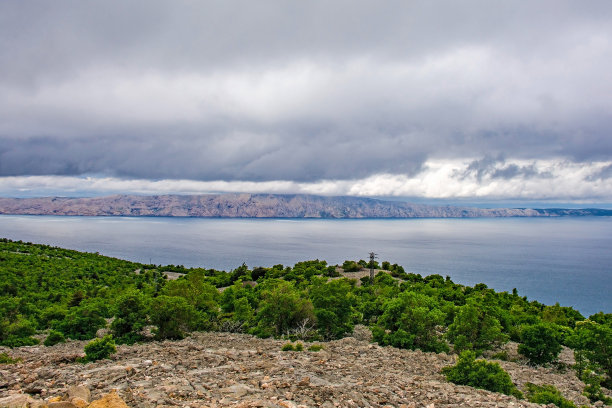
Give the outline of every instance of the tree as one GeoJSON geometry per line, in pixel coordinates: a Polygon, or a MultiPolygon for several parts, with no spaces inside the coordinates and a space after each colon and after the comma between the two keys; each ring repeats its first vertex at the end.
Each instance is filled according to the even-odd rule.
{"type": "Polygon", "coordinates": [[[57,322],[54,328],[62,332],[66,337],[77,340],[85,340],[95,337],[97,330],[106,326],[106,322],[97,308],[92,305],[85,304],[75,308],[71,308],[64,319],[61,321],[57,322]]]}
{"type": "Polygon", "coordinates": [[[503,393],[507,395],[512,395],[518,398],[522,398],[521,392],[516,388],[507,372],[497,363],[491,363],[482,359],[476,360],[476,353],[470,350],[466,350],[460,354],[458,361],[455,366],[447,367],[443,368],[442,372],[446,375],[448,381],[461,385],[466,385],[491,391],[503,393]]]}
{"type": "Polygon", "coordinates": [[[580,376],[584,370],[594,370],[597,374],[605,376],[604,382],[608,387],[612,381],[612,328],[606,324],[601,324],[591,320],[586,320],[582,322],[577,322],[574,330],[574,334],[570,337],[569,342],[575,352],[576,361],[580,376]]]}
{"type": "Polygon", "coordinates": [[[391,345],[395,347],[410,349],[418,349],[437,352],[448,351],[448,347],[437,332],[437,326],[443,324],[445,315],[436,299],[425,295],[413,292],[403,292],[398,297],[385,302],[384,311],[378,322],[379,327],[373,331],[373,339],[383,345],[391,345]]]}
{"type": "Polygon", "coordinates": [[[86,355],[84,360],[93,362],[102,359],[109,358],[111,354],[116,352],[116,346],[114,341],[111,335],[107,335],[102,338],[93,340],[84,347],[84,350],[86,355]]]}
{"type": "Polygon", "coordinates": [[[336,280],[316,286],[311,289],[310,295],[314,308],[314,313],[316,317],[318,330],[325,339],[337,339],[352,331],[354,326],[352,320],[353,308],[356,302],[355,296],[351,293],[352,285],[345,279],[336,280]]]}
{"type": "Polygon", "coordinates": [[[518,348],[519,352],[529,359],[530,365],[544,365],[556,361],[561,350],[561,345],[559,339],[559,334],[555,328],[549,324],[544,323],[540,323],[535,325],[525,326],[522,330],[520,335],[521,343],[518,348]]]}
{"type": "Polygon", "coordinates": [[[478,353],[504,343],[508,340],[508,336],[502,332],[502,326],[496,318],[486,313],[484,309],[479,307],[472,303],[460,307],[452,323],[448,328],[447,336],[450,341],[454,343],[455,351],[460,352],[466,350],[473,350],[478,353]]]}
{"type": "Polygon", "coordinates": [[[135,290],[130,290],[119,297],[117,301],[115,319],[111,325],[111,331],[118,344],[131,344],[142,339],[140,332],[148,322],[147,313],[147,307],[145,297],[139,292],[135,290]]]}
{"type": "Polygon", "coordinates": [[[157,328],[154,335],[158,339],[182,339],[192,328],[198,324],[198,318],[196,310],[183,297],[161,295],[153,299],[151,306],[151,321],[157,328]]]}
{"type": "Polygon", "coordinates": [[[310,319],[314,322],[313,306],[311,301],[307,298],[303,297],[301,293],[296,289],[292,283],[284,281],[267,281],[260,294],[261,298],[256,317],[257,323],[257,335],[264,337],[273,335],[278,337],[295,327],[305,319],[310,319]]]}

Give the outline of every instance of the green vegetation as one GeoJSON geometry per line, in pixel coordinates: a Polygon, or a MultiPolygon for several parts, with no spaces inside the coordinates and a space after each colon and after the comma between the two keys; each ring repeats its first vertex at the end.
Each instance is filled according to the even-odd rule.
{"type": "Polygon", "coordinates": [[[289,342],[289,343],[284,344],[281,349],[281,351],[295,351],[299,352],[304,350],[304,347],[302,343],[298,342],[295,345],[289,342]]]}
{"type": "MultiPolygon", "coordinates": [[[[498,348],[510,339],[520,342],[519,350],[535,365],[555,362],[562,344],[575,350],[577,372],[587,385],[588,398],[605,400],[601,388],[612,385],[612,314],[599,313],[586,319],[572,308],[557,305],[549,306],[519,296],[517,292],[496,292],[482,283],[472,287],[456,284],[448,276],[407,274],[402,267],[387,261],[374,265],[379,271],[371,283],[368,276],[360,281],[340,276],[336,266],[319,260],[300,262],[291,267],[280,265],[250,269],[244,264],[229,272],[171,265],[165,266],[139,264],[93,254],[0,239],[0,346],[15,347],[38,344],[33,335],[49,332],[44,345],[55,344],[66,339],[90,340],[100,328],[108,328],[117,344],[127,344],[154,339],[180,339],[195,331],[225,331],[311,342],[336,339],[349,335],[357,324],[371,328],[374,340],[382,345],[433,352],[462,352],[461,371],[449,372],[450,377],[482,387],[492,387],[513,393],[498,369],[474,358],[486,350],[492,350],[498,358],[508,358],[498,348]],[[166,271],[182,272],[183,276],[175,280],[167,280],[166,271]]],[[[344,262],[345,270],[358,270],[369,266],[364,260],[344,262]]]]}
{"type": "Polygon", "coordinates": [[[556,361],[561,350],[561,345],[559,339],[559,335],[556,329],[549,324],[545,323],[539,323],[535,325],[525,326],[520,335],[521,343],[518,348],[519,352],[529,359],[530,365],[544,365],[556,361]]]}
{"type": "Polygon", "coordinates": [[[469,350],[461,353],[457,362],[454,366],[444,368],[443,371],[449,381],[461,385],[466,385],[491,391],[512,395],[518,398],[522,398],[522,394],[512,382],[510,377],[506,371],[497,363],[491,363],[481,359],[477,361],[475,352],[469,350]]]}
{"type": "Polygon", "coordinates": [[[5,352],[1,353],[0,354],[0,364],[14,364],[20,361],[20,359],[14,359],[11,357],[5,352]]]}
{"type": "Polygon", "coordinates": [[[111,334],[103,337],[104,338],[95,339],[90,342],[84,347],[85,355],[84,362],[91,362],[103,359],[109,358],[111,354],[116,353],[116,346],[111,334]]]}
{"type": "Polygon", "coordinates": [[[63,343],[66,341],[64,335],[60,332],[55,330],[51,330],[47,336],[43,344],[48,347],[59,343],[63,343]]]}
{"type": "Polygon", "coordinates": [[[526,398],[528,401],[540,404],[553,404],[560,408],[577,408],[575,404],[563,397],[563,395],[553,385],[543,385],[539,386],[531,383],[526,383],[526,398]]]}

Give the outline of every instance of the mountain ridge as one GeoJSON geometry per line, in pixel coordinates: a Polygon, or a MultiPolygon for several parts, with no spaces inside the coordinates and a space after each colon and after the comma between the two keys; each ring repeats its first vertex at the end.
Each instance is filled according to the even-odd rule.
{"type": "Polygon", "coordinates": [[[612,216],[612,210],[592,208],[576,209],[554,208],[543,209],[521,208],[483,208],[452,206],[440,206],[410,203],[401,201],[388,201],[364,197],[338,196],[324,196],[301,194],[267,194],[229,193],[225,194],[184,195],[114,195],[102,197],[88,197],[82,198],[62,197],[14,198],[0,198],[0,214],[23,215],[111,216],[144,216],[230,218],[328,218],[332,219],[355,218],[462,218],[591,216],[612,216]]]}

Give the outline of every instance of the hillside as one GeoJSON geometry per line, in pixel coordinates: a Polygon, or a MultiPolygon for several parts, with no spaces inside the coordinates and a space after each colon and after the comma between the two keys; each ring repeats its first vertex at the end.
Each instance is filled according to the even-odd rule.
{"type": "Polygon", "coordinates": [[[471,287],[454,283],[448,276],[407,274],[401,266],[386,261],[370,265],[379,271],[372,282],[363,270],[367,262],[346,260],[341,266],[317,260],[249,269],[245,264],[231,271],[142,264],[49,246],[0,239],[0,407],[16,394],[40,401],[65,393],[70,386],[85,384],[96,398],[115,388],[130,406],[283,406],[411,406],[418,407],[471,406],[527,407],[535,405],[514,398],[527,391],[527,382],[555,385],[564,396],[581,405],[590,403],[580,394],[587,391],[592,404],[610,397],[611,372],[612,314],[597,313],[587,319],[571,307],[548,306],[508,292],[496,292],[482,283],[471,287]],[[458,353],[470,373],[493,373],[492,385],[481,379],[471,385],[492,389],[503,383],[510,387],[496,393],[453,384],[440,370],[455,363],[458,353]],[[93,357],[84,346],[102,342],[117,343],[118,351],[93,357]],[[469,357],[483,356],[497,359],[482,369],[470,368],[469,357]],[[288,341],[306,345],[302,351],[280,351],[288,341]],[[323,350],[310,350],[310,345],[321,345],[323,350]],[[166,278],[172,271],[177,279],[166,278]]]}
{"type": "MultiPolygon", "coordinates": [[[[24,392],[39,400],[64,395],[70,386],[83,385],[90,389],[94,400],[115,388],[130,407],[267,407],[280,408],[303,407],[412,407],[416,408],[469,407],[542,407],[536,404],[501,394],[448,383],[439,370],[455,361],[452,355],[428,353],[379,346],[362,339],[349,338],[324,343],[324,349],[318,352],[280,352],[285,341],[257,338],[242,334],[220,333],[197,333],[183,340],[146,343],[132,346],[120,346],[112,359],[85,364],[74,363],[75,358],[82,354],[84,341],[75,341],[50,347],[32,347],[16,349],[11,353],[24,361],[13,366],[0,366],[0,406],[4,397],[24,392]]],[[[569,398],[580,404],[588,404],[588,400],[580,395],[583,385],[570,370],[565,372],[550,368],[535,368],[511,362],[501,362],[516,384],[521,385],[528,381],[540,384],[553,384],[569,398]]]]}
{"type": "Polygon", "coordinates": [[[569,216],[612,216],[612,210],[590,209],[541,209],[499,208],[489,209],[447,206],[433,206],[355,197],[328,197],[309,195],[243,194],[222,194],[220,195],[191,195],[187,196],[173,195],[147,196],[125,195],[91,198],[71,198],[53,197],[31,198],[0,198],[0,214],[108,216],[154,216],[253,218],[453,218],[478,217],[546,217],[569,216]]]}

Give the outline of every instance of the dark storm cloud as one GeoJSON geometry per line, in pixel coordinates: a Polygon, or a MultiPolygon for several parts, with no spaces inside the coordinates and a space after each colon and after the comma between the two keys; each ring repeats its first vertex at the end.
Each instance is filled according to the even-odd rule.
{"type": "Polygon", "coordinates": [[[552,173],[545,171],[539,171],[535,164],[523,165],[519,165],[515,163],[507,163],[502,155],[496,157],[486,156],[481,159],[475,160],[468,164],[465,170],[460,172],[455,172],[455,177],[462,179],[469,177],[474,177],[481,182],[485,178],[509,180],[515,178],[552,178],[552,173]]]}
{"type": "Polygon", "coordinates": [[[261,2],[99,1],[24,2],[11,0],[0,3],[0,176],[105,174],[120,177],[210,180],[290,180],[357,179],[380,173],[415,175],[428,159],[477,158],[464,174],[503,180],[548,176],[533,166],[505,162],[503,158],[536,159],[559,158],[576,161],[608,160],[612,157],[610,95],[612,8],[607,0],[581,3],[567,1],[515,2],[466,1],[375,2],[357,1],[261,2]]]}

